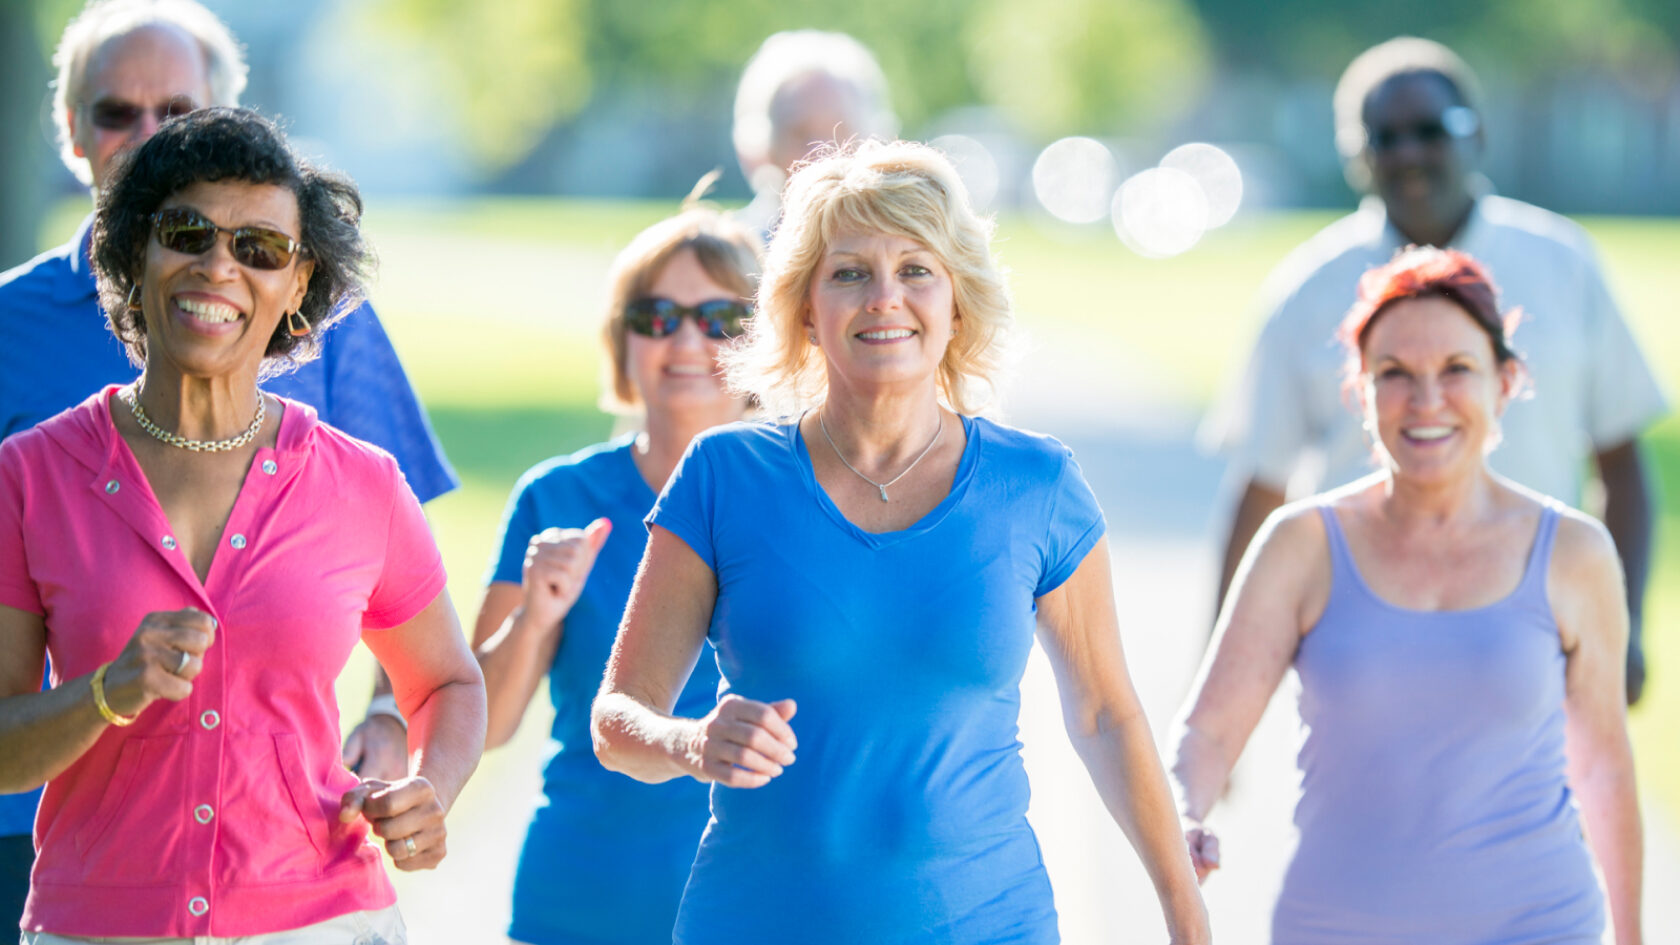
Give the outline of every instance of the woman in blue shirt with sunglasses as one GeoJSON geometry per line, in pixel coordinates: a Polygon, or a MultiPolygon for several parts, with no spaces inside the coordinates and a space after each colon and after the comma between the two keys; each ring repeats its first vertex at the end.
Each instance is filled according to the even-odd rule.
{"type": "MultiPolygon", "coordinates": [[[[473,639],[490,698],[489,747],[509,741],[545,674],[555,712],[543,789],[529,826],[516,873],[509,938],[534,945],[667,943],[693,855],[709,816],[706,786],[692,781],[647,785],[602,768],[592,753],[588,715],[647,540],[642,521],[692,438],[708,428],[742,418],[747,402],[725,391],[716,356],[747,318],[761,253],[756,235],[712,210],[693,207],[638,234],[613,264],[604,337],[612,382],[602,404],[619,412],[640,411],[644,421],[639,431],[541,463],[522,476],[510,499],[473,639]]],[[[704,715],[715,704],[718,672],[703,659],[677,700],[688,712],[704,715]]]]}

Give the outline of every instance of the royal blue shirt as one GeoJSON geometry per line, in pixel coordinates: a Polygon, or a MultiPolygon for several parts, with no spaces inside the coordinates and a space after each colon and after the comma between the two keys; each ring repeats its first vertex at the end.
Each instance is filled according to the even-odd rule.
{"type": "Polygon", "coordinates": [[[797,760],[763,788],[712,788],[712,814],[685,891],[674,934],[679,945],[732,942],[871,943],[1052,943],[1058,939],[1051,889],[1027,815],[1028,787],[1018,742],[1019,685],[1036,631],[1036,601],[1066,581],[1105,531],[1102,513],[1069,451],[1057,441],[981,419],[963,418],[967,442],[949,495],[917,523],[902,531],[868,534],[846,519],[817,482],[797,425],[735,424],[696,438],[648,520],[684,541],[715,573],[718,592],[708,632],[727,692],[762,701],[796,699],[797,760]]]}
{"type": "MultiPolygon", "coordinates": [[[[543,788],[526,835],[515,878],[509,938],[538,945],[667,944],[681,892],[708,816],[706,786],[685,778],[648,785],[602,768],[593,753],[588,719],[647,538],[642,522],[656,498],[633,462],[630,436],[539,464],[522,477],[509,502],[490,580],[519,584],[529,539],[548,527],[581,527],[602,516],[613,526],[577,601],[567,615],[547,682],[555,713],[543,788]]],[[[675,710],[679,716],[703,716],[715,706],[718,676],[713,660],[703,656],[679,697],[675,710]]]]}
{"type": "MultiPolygon", "coordinates": [[[[88,216],[70,242],[0,275],[0,440],[75,405],[108,384],[128,382],[138,375],[98,302],[96,281],[87,252],[94,217],[88,216]]],[[[459,485],[387,336],[371,306],[363,304],[324,337],[322,355],[289,374],[263,382],[264,389],[314,406],[321,420],[392,453],[416,495],[424,503],[459,485]]],[[[39,791],[21,795],[0,795],[0,836],[31,832],[39,791]]]]}

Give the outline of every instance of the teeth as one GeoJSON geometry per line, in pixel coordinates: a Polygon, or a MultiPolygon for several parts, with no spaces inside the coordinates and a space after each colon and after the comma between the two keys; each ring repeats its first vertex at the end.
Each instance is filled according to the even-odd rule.
{"type": "Polygon", "coordinates": [[[239,310],[231,306],[178,297],[175,302],[178,307],[203,321],[215,323],[225,323],[237,320],[240,316],[239,310]]]}
{"type": "Polygon", "coordinates": [[[667,373],[685,376],[710,376],[712,372],[706,368],[689,365],[673,365],[666,368],[667,373]]]}
{"type": "Polygon", "coordinates": [[[857,337],[864,340],[897,340],[912,337],[915,333],[908,329],[888,329],[867,331],[858,333],[857,337]]]}
{"type": "Polygon", "coordinates": [[[1446,426],[1425,426],[1408,428],[1403,431],[1407,437],[1416,440],[1430,441],[1442,439],[1452,434],[1453,428],[1446,426]]]}

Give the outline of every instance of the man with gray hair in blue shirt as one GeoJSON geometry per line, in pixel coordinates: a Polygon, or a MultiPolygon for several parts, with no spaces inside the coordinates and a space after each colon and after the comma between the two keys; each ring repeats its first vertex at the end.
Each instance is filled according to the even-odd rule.
{"type": "MultiPolygon", "coordinates": [[[[162,121],[208,105],[236,105],[247,79],[242,48],[216,16],[192,0],[94,0],[67,27],[56,50],[53,113],[64,162],[97,194],[117,154],[148,139],[162,121]]],[[[0,439],[27,429],[77,403],[107,384],[131,381],[139,372],[111,331],[99,303],[88,251],[93,216],[87,217],[70,242],[0,275],[0,439]]],[[[365,303],[323,339],[322,356],[290,374],[265,380],[267,390],[312,405],[323,421],[392,453],[422,503],[459,485],[377,316],[365,303]]],[[[21,916],[33,855],[31,833],[39,791],[21,795],[0,795],[0,921],[21,916]]],[[[346,759],[366,774],[400,778],[406,765],[406,732],[392,700],[375,698],[375,708],[347,742],[346,759]]]]}

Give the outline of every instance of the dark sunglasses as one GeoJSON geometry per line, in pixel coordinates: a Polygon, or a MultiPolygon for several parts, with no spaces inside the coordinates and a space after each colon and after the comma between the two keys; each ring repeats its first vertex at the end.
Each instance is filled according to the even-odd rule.
{"type": "Polygon", "coordinates": [[[196,211],[185,207],[164,209],[152,215],[155,234],[160,245],[169,250],[189,255],[201,255],[213,247],[221,233],[226,232],[231,236],[233,257],[242,265],[256,270],[277,270],[286,267],[303,248],[286,234],[266,228],[251,226],[228,229],[218,226],[196,211]]]}
{"type": "Polygon", "coordinates": [[[1377,127],[1368,131],[1368,144],[1373,151],[1379,153],[1391,151],[1411,140],[1427,147],[1437,146],[1449,141],[1473,136],[1479,127],[1479,120],[1474,111],[1465,106],[1455,106],[1447,109],[1437,118],[1406,125],[1377,127]]]}
{"type": "Polygon", "coordinates": [[[681,306],[669,299],[657,297],[635,299],[627,305],[624,312],[625,325],[631,332],[651,338],[662,338],[676,333],[684,317],[692,318],[708,339],[718,340],[736,337],[743,331],[743,323],[754,314],[751,306],[738,300],[724,299],[709,300],[692,307],[681,306]]]}
{"type": "Polygon", "coordinates": [[[162,104],[148,108],[118,99],[102,99],[89,105],[89,120],[95,127],[109,131],[125,131],[131,129],[147,111],[152,112],[158,122],[188,114],[199,107],[192,99],[184,97],[176,97],[162,104]]]}

